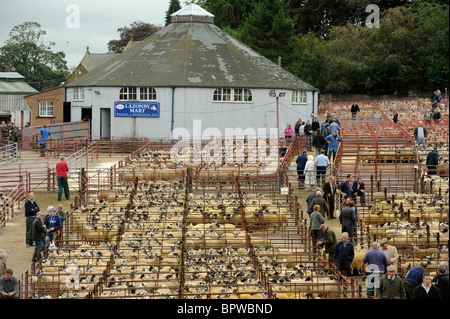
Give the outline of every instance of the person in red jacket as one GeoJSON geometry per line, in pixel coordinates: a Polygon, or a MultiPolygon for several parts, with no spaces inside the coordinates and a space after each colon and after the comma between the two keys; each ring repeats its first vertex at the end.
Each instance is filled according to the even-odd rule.
{"type": "Polygon", "coordinates": [[[61,158],[61,161],[56,164],[57,177],[58,185],[58,201],[61,201],[61,199],[63,191],[64,191],[65,198],[68,200],[70,198],[70,194],[68,184],[67,175],[68,169],[69,171],[68,165],[65,161],[65,158],[61,158]]]}

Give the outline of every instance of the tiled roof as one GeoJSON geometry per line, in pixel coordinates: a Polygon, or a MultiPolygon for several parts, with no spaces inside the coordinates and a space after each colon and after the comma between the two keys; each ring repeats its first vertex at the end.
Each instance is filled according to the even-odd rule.
{"type": "Polygon", "coordinates": [[[70,83],[66,86],[112,86],[116,87],[129,86],[180,87],[237,87],[279,89],[318,90],[235,39],[223,30],[211,23],[188,22],[170,24],[154,34],[107,61],[99,67],[70,83]]]}

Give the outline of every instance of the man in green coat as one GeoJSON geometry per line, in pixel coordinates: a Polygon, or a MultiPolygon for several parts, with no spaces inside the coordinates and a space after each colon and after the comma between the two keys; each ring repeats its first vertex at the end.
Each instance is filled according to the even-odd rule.
{"type": "Polygon", "coordinates": [[[428,175],[436,175],[437,171],[437,167],[439,164],[439,156],[436,145],[433,150],[434,151],[429,152],[427,156],[426,163],[426,165],[428,169],[428,175]]]}
{"type": "Polygon", "coordinates": [[[392,265],[387,267],[387,273],[382,276],[379,283],[379,287],[377,289],[377,294],[379,299],[406,299],[406,292],[403,284],[403,280],[396,274],[396,266],[392,265]]]}
{"type": "Polygon", "coordinates": [[[329,262],[333,262],[334,264],[334,253],[337,242],[336,236],[334,232],[330,229],[329,229],[327,225],[323,224],[320,226],[320,230],[324,233],[323,234],[322,240],[317,242],[318,247],[325,246],[325,252],[329,254],[329,262]]]}

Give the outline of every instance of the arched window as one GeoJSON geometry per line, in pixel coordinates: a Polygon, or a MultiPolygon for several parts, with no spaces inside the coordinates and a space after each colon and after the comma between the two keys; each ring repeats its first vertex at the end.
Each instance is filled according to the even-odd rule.
{"type": "Polygon", "coordinates": [[[123,87],[120,91],[119,96],[119,100],[124,101],[156,101],[157,99],[156,90],[152,87],[123,87]]]}

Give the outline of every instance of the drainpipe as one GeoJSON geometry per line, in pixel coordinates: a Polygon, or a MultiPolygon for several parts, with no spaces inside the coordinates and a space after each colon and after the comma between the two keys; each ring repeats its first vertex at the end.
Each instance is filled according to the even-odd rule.
{"type": "Polygon", "coordinates": [[[172,98],[171,115],[171,133],[170,131],[171,141],[173,137],[172,134],[174,127],[174,97],[175,87],[172,87],[172,98]]]}
{"type": "Polygon", "coordinates": [[[314,115],[315,115],[314,111],[315,107],[314,108],[315,104],[315,91],[312,91],[312,122],[314,119],[314,115]]]}

